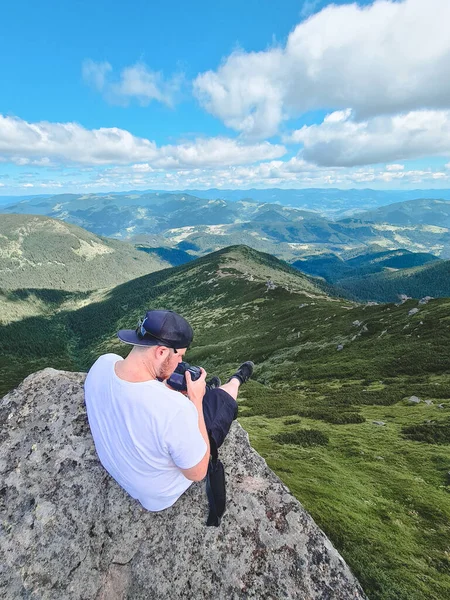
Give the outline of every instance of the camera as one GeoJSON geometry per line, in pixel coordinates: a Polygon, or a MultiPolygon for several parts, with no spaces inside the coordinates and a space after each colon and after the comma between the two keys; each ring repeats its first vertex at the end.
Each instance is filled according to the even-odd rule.
{"type": "Polygon", "coordinates": [[[192,381],[195,381],[199,379],[201,375],[201,371],[200,367],[196,366],[192,366],[185,362],[180,362],[175,370],[171,375],[167,381],[167,384],[172,388],[177,391],[186,391],[187,389],[185,374],[187,370],[190,372],[192,381]]]}

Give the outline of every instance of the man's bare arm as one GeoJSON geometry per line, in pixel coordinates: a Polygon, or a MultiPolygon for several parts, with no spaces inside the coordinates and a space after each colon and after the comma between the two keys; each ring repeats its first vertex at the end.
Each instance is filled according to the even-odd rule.
{"type": "Polygon", "coordinates": [[[190,374],[187,370],[185,374],[187,386],[187,394],[189,398],[197,408],[198,416],[198,423],[199,429],[206,443],[207,447],[206,453],[200,462],[196,465],[188,469],[180,469],[186,478],[192,481],[201,481],[206,475],[208,467],[210,454],[210,445],[203,414],[203,399],[206,389],[206,371],[202,368],[201,370],[202,374],[198,380],[193,382],[190,374]]]}

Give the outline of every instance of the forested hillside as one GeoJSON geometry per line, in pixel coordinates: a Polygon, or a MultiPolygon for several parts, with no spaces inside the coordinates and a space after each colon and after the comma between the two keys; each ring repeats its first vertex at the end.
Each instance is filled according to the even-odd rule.
{"type": "Polygon", "coordinates": [[[292,263],[299,270],[314,276],[322,277],[329,283],[334,285],[334,293],[358,301],[397,302],[400,296],[406,295],[415,298],[421,298],[425,296],[442,297],[450,297],[450,280],[448,276],[450,261],[443,261],[433,255],[426,253],[414,253],[400,249],[396,250],[377,252],[368,252],[345,260],[334,254],[324,254],[305,257],[292,263]]]}
{"type": "Polygon", "coordinates": [[[423,266],[391,272],[383,272],[357,278],[341,279],[336,285],[337,290],[346,297],[361,301],[370,301],[389,302],[398,301],[399,296],[405,295],[414,298],[421,298],[425,296],[440,297],[450,297],[450,260],[429,263],[423,266]]]}
{"type": "Polygon", "coordinates": [[[69,291],[83,291],[109,287],[172,265],[157,255],[149,255],[139,251],[130,244],[107,238],[100,237],[74,225],[53,218],[31,215],[6,214],[0,217],[0,290],[14,290],[24,288],[57,289],[69,291]]]}

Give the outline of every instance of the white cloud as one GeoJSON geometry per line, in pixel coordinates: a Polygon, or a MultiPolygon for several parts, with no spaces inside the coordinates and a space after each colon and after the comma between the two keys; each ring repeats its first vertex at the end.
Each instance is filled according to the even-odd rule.
{"type": "Polygon", "coordinates": [[[201,103],[209,112],[223,120],[226,125],[249,135],[265,137],[275,134],[283,120],[316,109],[351,109],[359,120],[375,115],[392,114],[424,108],[433,109],[450,108],[450,37],[447,32],[450,19],[450,2],[446,0],[405,0],[401,2],[379,0],[370,6],[346,5],[331,5],[300,24],[291,32],[284,47],[278,47],[259,52],[236,51],[229,56],[216,71],[208,71],[199,75],[194,82],[194,90],[201,103]]]}
{"type": "Polygon", "coordinates": [[[172,107],[183,82],[184,78],[180,73],[166,80],[162,73],[149,69],[144,63],[137,63],[132,66],[125,67],[121,72],[118,80],[112,79],[112,66],[107,62],[98,62],[88,59],[83,62],[82,69],[82,75],[85,82],[97,91],[102,93],[107,101],[114,104],[120,104],[127,105],[133,97],[143,106],[147,106],[153,99],[172,107]]]}
{"type": "MultiPolygon", "coordinates": [[[[307,161],[324,166],[353,166],[387,162],[393,160],[418,158],[426,156],[443,156],[450,155],[450,111],[420,110],[394,116],[379,116],[363,121],[353,120],[351,111],[347,111],[345,121],[340,116],[336,119],[329,115],[321,124],[302,127],[290,136],[291,141],[303,144],[303,158],[307,161]]],[[[390,171],[401,169],[402,165],[391,165],[390,171]]]]}
{"type": "Polygon", "coordinates": [[[228,127],[259,137],[275,134],[283,117],[283,82],[276,79],[275,74],[280,73],[283,61],[283,53],[279,48],[266,52],[246,54],[242,52],[234,52],[216,73],[209,71],[198,76],[194,82],[194,92],[202,104],[209,112],[223,120],[228,127]]]}
{"type": "Polygon", "coordinates": [[[76,192],[83,191],[98,191],[140,189],[164,189],[168,190],[181,189],[233,188],[246,189],[254,187],[261,188],[273,187],[288,188],[330,187],[351,188],[382,188],[386,189],[416,187],[428,188],[433,187],[447,187],[450,180],[450,171],[406,169],[402,171],[387,171],[384,167],[342,168],[322,168],[309,165],[300,159],[294,158],[286,162],[275,160],[257,165],[201,168],[191,168],[175,169],[169,172],[162,169],[136,170],[135,165],[93,168],[86,179],[86,169],[74,167],[59,180],[42,180],[38,174],[33,174],[34,178],[26,183],[19,179],[8,182],[4,188],[13,192],[27,185],[35,189],[76,192]]]}
{"type": "Polygon", "coordinates": [[[16,157],[12,156],[9,161],[19,166],[24,166],[28,165],[32,166],[47,167],[53,166],[53,164],[48,157],[44,157],[36,159],[32,159],[21,157],[16,157]]]}
{"type": "Polygon", "coordinates": [[[108,73],[112,71],[112,66],[107,62],[96,62],[90,59],[88,59],[83,62],[82,69],[82,75],[85,82],[97,91],[102,91],[106,84],[108,73]]]}
{"type": "Polygon", "coordinates": [[[19,118],[7,117],[0,115],[0,155],[7,157],[40,158],[46,157],[83,164],[98,164],[125,163],[152,159],[157,156],[157,148],[155,143],[145,139],[135,137],[127,131],[116,128],[102,128],[94,130],[88,130],[75,123],[51,123],[44,121],[36,123],[29,123],[19,118]]]}
{"type": "Polygon", "coordinates": [[[140,163],[132,165],[132,167],[133,171],[139,173],[147,173],[152,172],[155,170],[147,163],[140,163]]]}
{"type": "MultiPolygon", "coordinates": [[[[170,145],[159,147],[152,141],[134,136],[126,130],[115,128],[104,128],[89,130],[76,123],[52,123],[46,122],[30,123],[18,118],[0,116],[0,160],[25,165],[48,166],[50,160],[87,165],[146,163],[148,167],[170,169],[184,167],[218,166],[250,163],[282,157],[287,150],[281,145],[276,145],[265,142],[247,145],[237,140],[222,138],[201,139],[176,145],[170,145]]],[[[144,171],[148,168],[142,167],[144,171]]]]}
{"type": "Polygon", "coordinates": [[[386,170],[392,172],[394,172],[403,171],[405,167],[401,164],[391,164],[386,166],[386,170]]]}
{"type": "Polygon", "coordinates": [[[130,182],[135,181],[133,187],[145,189],[225,188],[271,187],[292,188],[323,187],[340,187],[344,188],[361,187],[395,187],[406,188],[410,185],[434,187],[450,180],[450,173],[442,174],[442,171],[407,169],[400,171],[387,171],[384,167],[332,168],[318,167],[307,163],[297,156],[287,161],[274,160],[254,165],[239,165],[226,167],[173,169],[170,173],[163,170],[152,169],[147,172],[140,168],[136,173],[135,165],[128,167],[123,166],[105,169],[100,175],[95,174],[85,187],[94,189],[98,186],[114,189],[130,189],[130,182]]]}
{"type": "Polygon", "coordinates": [[[169,168],[213,166],[234,165],[251,163],[283,156],[286,152],[284,146],[271,144],[266,142],[248,145],[242,144],[233,139],[223,138],[212,138],[208,139],[199,139],[192,143],[187,143],[174,146],[165,146],[160,148],[158,159],[154,161],[155,166],[165,169],[169,168]]]}

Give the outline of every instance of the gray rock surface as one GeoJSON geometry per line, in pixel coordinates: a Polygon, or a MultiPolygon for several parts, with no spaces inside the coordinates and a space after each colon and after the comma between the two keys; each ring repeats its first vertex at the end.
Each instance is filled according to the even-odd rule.
{"type": "Polygon", "coordinates": [[[194,483],[173,507],[158,513],[148,512],[124,492],[106,472],[98,461],[85,414],[83,392],[85,374],[59,371],[49,368],[31,375],[0,401],[1,442],[0,449],[0,597],[7,599],[48,600],[105,600],[176,599],[181,598],[225,600],[241,598],[355,600],[365,598],[361,588],[338,553],[301,505],[249,444],[248,436],[236,420],[221,450],[221,458],[226,468],[228,505],[220,527],[205,527],[208,509],[204,482],[194,483]]]}
{"type": "Polygon", "coordinates": [[[416,396],[412,396],[408,399],[408,403],[411,404],[419,404],[421,401],[421,399],[416,396]]]}

